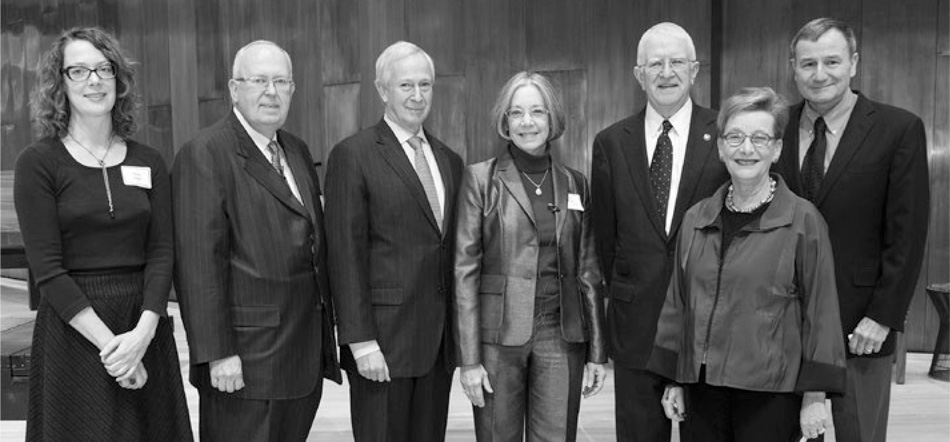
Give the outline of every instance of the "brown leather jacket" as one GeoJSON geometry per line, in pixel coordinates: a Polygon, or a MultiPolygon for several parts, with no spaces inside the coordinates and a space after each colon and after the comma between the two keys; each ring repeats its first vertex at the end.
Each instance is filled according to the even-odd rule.
{"type": "MultiPolygon", "coordinates": [[[[496,158],[468,166],[464,174],[457,202],[457,220],[455,284],[458,341],[461,366],[480,364],[480,343],[516,346],[525,344],[531,337],[539,250],[532,208],[512,158],[507,151],[496,158]]],[[[604,319],[602,274],[596,253],[589,208],[589,188],[583,175],[552,160],[553,184],[557,204],[556,221],[560,283],[561,325],[563,340],[570,342],[588,342],[588,361],[602,363],[607,360],[603,330],[604,319]],[[569,194],[578,195],[582,208],[568,203],[569,194]]]]}
{"type": "Polygon", "coordinates": [[[658,325],[654,349],[647,368],[669,379],[682,383],[697,383],[701,365],[706,363],[706,384],[766,392],[819,391],[843,394],[845,383],[845,350],[842,336],[831,246],[824,220],[812,204],[792,193],[778,175],[772,175],[778,181],[774,199],[759,219],[743,227],[732,242],[720,264],[721,229],[720,213],[727,182],[712,196],[696,204],[685,215],[679,239],[674,271],[658,325]]]}

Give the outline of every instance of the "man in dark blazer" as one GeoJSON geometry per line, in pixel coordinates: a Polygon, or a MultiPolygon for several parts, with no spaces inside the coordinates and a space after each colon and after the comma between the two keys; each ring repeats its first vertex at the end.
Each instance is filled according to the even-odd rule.
{"type": "Polygon", "coordinates": [[[324,375],[340,381],[332,332],[332,314],[327,277],[325,239],[319,185],[308,146],[298,138],[280,129],[286,118],[294,89],[290,56],[281,48],[268,41],[254,41],[237,52],[229,85],[234,109],[225,118],[204,130],[180,149],[172,171],[176,232],[176,285],[190,350],[191,381],[200,393],[200,437],[202,441],[305,441],[321,398],[324,375]]]}
{"type": "Polygon", "coordinates": [[[326,182],[326,205],[332,291],[339,318],[338,327],[342,362],[350,384],[352,427],[356,441],[444,441],[455,350],[451,328],[452,290],[456,194],[462,173],[462,159],[422,127],[431,106],[434,66],[429,55],[411,43],[398,42],[385,49],[376,62],[376,87],[386,109],[382,121],[337,144],[329,155],[326,182]]]}
{"type": "Polygon", "coordinates": [[[842,338],[848,343],[847,388],[845,396],[831,398],[837,441],[885,441],[895,336],[891,331],[901,331],[921,266],[929,217],[929,184],[925,132],[922,120],[907,111],[870,100],[850,88],[850,80],[856,73],[858,60],[857,43],[852,28],[836,19],[820,18],[809,22],[796,34],[791,43],[791,63],[797,88],[805,101],[791,108],[781,156],[776,167],[793,191],[813,202],[826,220],[832,244],[843,331],[842,338]]]}
{"type": "Polygon", "coordinates": [[[693,104],[688,94],[699,69],[692,40],[684,29],[674,23],[660,23],[646,31],[639,42],[634,74],[648,97],[648,105],[637,114],[612,125],[598,134],[594,141],[591,177],[593,217],[599,252],[609,290],[607,313],[608,352],[614,361],[616,430],[617,441],[670,441],[671,427],[660,403],[666,382],[645,369],[653,347],[658,317],[666,294],[672,270],[677,233],[685,211],[698,201],[710,195],[729,178],[718,157],[716,146],[716,112],[693,104]]]}

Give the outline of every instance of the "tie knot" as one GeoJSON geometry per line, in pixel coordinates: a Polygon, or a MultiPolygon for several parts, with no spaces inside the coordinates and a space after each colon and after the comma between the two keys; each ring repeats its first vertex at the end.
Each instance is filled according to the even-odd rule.
{"type": "Polygon", "coordinates": [[[410,145],[414,150],[419,151],[422,147],[422,140],[420,137],[414,136],[408,139],[409,146],[410,145]]]}
{"type": "Polygon", "coordinates": [[[823,118],[824,117],[819,117],[815,120],[814,125],[814,129],[815,135],[826,132],[826,127],[827,127],[823,118]]]}
{"type": "Polygon", "coordinates": [[[663,131],[663,135],[668,135],[668,133],[672,128],[673,127],[669,120],[663,120],[662,125],[663,131]]]}
{"type": "Polygon", "coordinates": [[[277,144],[274,140],[272,140],[268,143],[267,147],[271,154],[273,155],[277,155],[279,150],[279,146],[277,144]]]}

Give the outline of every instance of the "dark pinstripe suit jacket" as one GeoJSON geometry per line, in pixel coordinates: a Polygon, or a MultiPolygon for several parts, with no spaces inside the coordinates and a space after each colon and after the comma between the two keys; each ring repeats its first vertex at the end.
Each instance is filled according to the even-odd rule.
{"type": "Polygon", "coordinates": [[[337,316],[342,368],[355,372],[356,368],[348,344],[376,339],[379,344],[393,377],[418,377],[431,370],[443,341],[446,345],[443,356],[449,369],[454,369],[454,340],[450,331],[455,223],[455,199],[462,172],[462,159],[427,131],[425,135],[433,150],[445,189],[444,231],[440,233],[427,201],[422,184],[391,129],[382,119],[376,126],[366,129],[334,146],[328,160],[326,183],[326,207],[332,290],[337,316]]]}
{"type": "Polygon", "coordinates": [[[190,347],[191,381],[198,389],[210,388],[208,362],[236,354],[242,359],[245,388],[233,395],[253,399],[291,399],[309,394],[320,379],[321,351],[336,352],[333,348],[322,348],[322,309],[329,290],[325,269],[326,255],[319,185],[306,143],[286,132],[278,131],[277,138],[283,149],[304,203],[297,202],[286,182],[270,165],[233,113],[206,129],[182,147],[176,158],[172,174],[176,232],[176,286],[190,347]]]}

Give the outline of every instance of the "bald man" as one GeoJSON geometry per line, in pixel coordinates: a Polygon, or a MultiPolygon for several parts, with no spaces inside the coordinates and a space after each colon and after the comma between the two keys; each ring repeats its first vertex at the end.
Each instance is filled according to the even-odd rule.
{"type": "Polygon", "coordinates": [[[226,117],[200,133],[179,150],[172,172],[176,230],[176,286],[188,339],[191,365],[190,379],[200,396],[200,440],[205,441],[305,441],[322,395],[322,381],[325,376],[341,382],[333,338],[323,218],[319,184],[308,147],[302,140],[282,130],[295,88],[289,54],[271,41],[254,41],[237,52],[229,85],[233,108],[226,117]]]}

